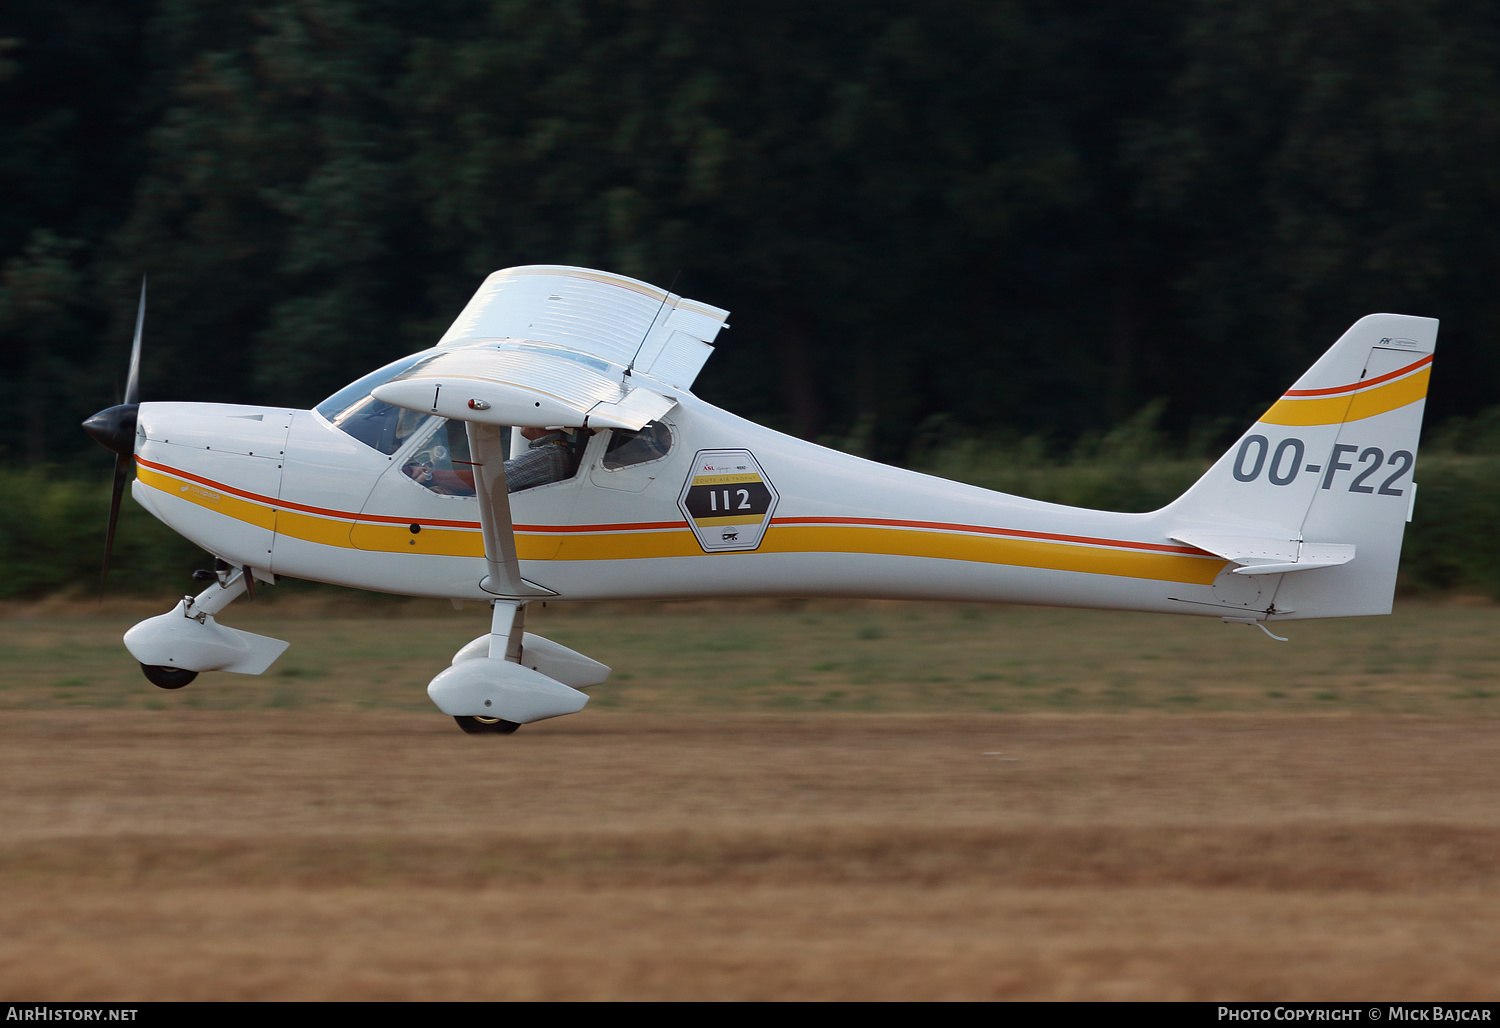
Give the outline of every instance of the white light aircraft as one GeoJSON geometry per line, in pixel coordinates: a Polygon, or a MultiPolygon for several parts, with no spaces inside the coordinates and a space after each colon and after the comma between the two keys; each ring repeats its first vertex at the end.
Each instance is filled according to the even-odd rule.
{"type": "Polygon", "coordinates": [[[540,265],[491,274],[436,346],[373,371],[312,409],[137,400],[144,285],[125,403],[89,418],[85,428],[118,455],[104,570],[129,464],[135,463],[134,500],[217,559],[205,590],[129,630],[124,643],[156,686],[178,689],[206,670],[261,674],[288,644],[221,625],[216,618],[235,598],[287,576],[385,592],[489,602],[491,630],[462,648],[427,687],[432,701],[469,733],[511,733],[518,725],[579,711],[610,668],[524,629],[527,604],[540,599],[609,600],[758,596],[867,597],[1057,605],[1192,614],[1265,627],[1269,622],[1390,613],[1403,530],[1414,501],[1413,471],[1438,322],[1386,313],[1360,318],[1181,498],[1150,514],[1109,513],[1018,498],[863,460],[775,432],[718,409],[690,392],[728,312],[622,276],[577,268],[540,265]],[[544,450],[556,480],[509,492],[538,478],[520,465],[544,450]]]}

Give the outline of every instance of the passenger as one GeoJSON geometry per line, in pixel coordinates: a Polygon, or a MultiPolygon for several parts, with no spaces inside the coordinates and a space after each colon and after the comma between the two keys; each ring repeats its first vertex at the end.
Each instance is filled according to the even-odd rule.
{"type": "Polygon", "coordinates": [[[574,471],[574,459],[568,433],[560,429],[522,428],[521,435],[531,443],[527,451],[505,462],[505,469],[508,492],[515,492],[570,478],[574,471]]]}

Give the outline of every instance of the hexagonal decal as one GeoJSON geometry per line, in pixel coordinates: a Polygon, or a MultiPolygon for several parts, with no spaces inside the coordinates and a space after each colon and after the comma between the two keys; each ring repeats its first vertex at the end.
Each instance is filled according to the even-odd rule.
{"type": "Polygon", "coordinates": [[[758,547],[769,524],[779,497],[750,451],[742,449],[699,450],[695,457],[693,469],[680,494],[678,504],[702,548],[708,553],[753,550],[758,547]]]}

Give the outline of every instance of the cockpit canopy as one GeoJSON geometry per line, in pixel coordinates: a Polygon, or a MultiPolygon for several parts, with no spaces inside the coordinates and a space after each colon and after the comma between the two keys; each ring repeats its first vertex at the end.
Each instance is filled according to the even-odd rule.
{"type": "Polygon", "coordinates": [[[334,425],[358,440],[388,455],[394,454],[429,415],[378,401],[371,395],[374,389],[409,369],[433,351],[422,351],[402,358],[366,375],[340,390],[314,408],[334,425]]]}
{"type": "MultiPolygon", "coordinates": [[[[438,351],[428,350],[408,355],[356,380],[317,405],[315,410],[343,432],[386,455],[394,455],[418,434],[422,436],[403,459],[403,473],[437,494],[462,497],[474,496],[474,478],[469,458],[468,441],[463,423],[383,402],[372,396],[374,390],[434,356],[438,351]]],[[[614,429],[599,464],[607,472],[664,459],[673,446],[673,434],[667,423],[653,420],[638,431],[614,429]]],[[[571,467],[563,477],[575,475],[590,431],[566,433],[565,444],[571,458],[571,467]]]]}

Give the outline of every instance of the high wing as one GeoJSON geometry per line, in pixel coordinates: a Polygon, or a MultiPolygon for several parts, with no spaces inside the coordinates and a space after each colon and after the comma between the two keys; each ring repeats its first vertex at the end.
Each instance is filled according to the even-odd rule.
{"type": "Polygon", "coordinates": [[[439,343],[438,350],[375,391],[376,399],[402,407],[483,424],[526,427],[621,428],[635,430],[665,414],[676,402],[673,390],[689,390],[729,312],[624,277],[576,268],[541,266],[505,270],[490,276],[439,343]]]}
{"type": "Polygon", "coordinates": [[[677,402],[674,390],[689,390],[729,312],[623,277],[580,268],[537,266],[504,270],[490,275],[440,342],[437,351],[373,391],[377,401],[466,422],[474,466],[489,575],[480,586],[498,597],[521,598],[551,594],[521,579],[504,468],[502,427],[640,428],[666,414],[677,402]]]}

